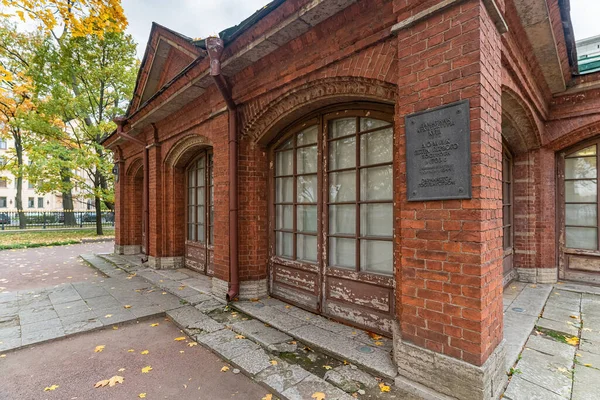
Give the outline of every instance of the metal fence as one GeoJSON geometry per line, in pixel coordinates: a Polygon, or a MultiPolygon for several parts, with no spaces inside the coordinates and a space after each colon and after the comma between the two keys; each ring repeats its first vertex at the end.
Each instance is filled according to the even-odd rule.
{"type": "MultiPolygon", "coordinates": [[[[96,227],[96,214],[95,210],[79,211],[23,211],[21,213],[16,210],[6,211],[0,210],[0,230],[37,229],[54,229],[71,228],[96,227]]],[[[103,226],[109,227],[114,226],[114,213],[109,211],[102,211],[101,217],[103,226]]]]}

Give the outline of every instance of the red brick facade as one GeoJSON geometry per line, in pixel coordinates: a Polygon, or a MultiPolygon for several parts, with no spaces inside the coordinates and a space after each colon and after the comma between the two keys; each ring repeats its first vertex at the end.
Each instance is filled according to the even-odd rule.
{"type": "MultiPolygon", "coordinates": [[[[555,43],[555,64],[541,58],[527,36],[527,26],[520,4],[538,0],[460,0],[432,1],[398,0],[320,1],[286,0],[225,45],[222,64],[238,108],[239,258],[239,280],[267,286],[272,245],[270,237],[272,145],[288,127],[314,111],[356,102],[394,106],[394,262],[396,333],[400,341],[484,368],[503,339],[503,197],[502,176],[503,143],[513,155],[513,265],[521,280],[535,282],[556,281],[560,262],[560,226],[557,192],[562,183],[557,176],[558,155],[566,149],[600,134],[600,75],[573,76],[558,0],[547,0],[549,24],[555,43]],[[472,199],[407,202],[406,181],[405,116],[461,100],[470,100],[472,199]],[[552,91],[549,79],[565,80],[566,87],[561,92],[552,91]]],[[[160,267],[184,265],[186,254],[186,168],[202,148],[212,147],[214,157],[214,241],[212,246],[214,277],[223,282],[230,281],[228,116],[224,100],[207,73],[209,62],[204,50],[162,27],[154,27],[134,98],[123,129],[147,144],[149,171],[149,246],[145,253],[160,267]],[[150,71],[155,54],[164,54],[160,71],[150,71]],[[172,45],[159,53],[159,42],[172,45]]],[[[121,177],[116,185],[116,251],[135,251],[142,243],[143,146],[114,135],[104,144],[116,152],[121,177]]]]}

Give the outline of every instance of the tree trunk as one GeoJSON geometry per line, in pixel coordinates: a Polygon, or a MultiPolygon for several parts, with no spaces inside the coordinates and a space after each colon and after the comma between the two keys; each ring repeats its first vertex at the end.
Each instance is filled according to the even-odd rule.
{"type": "Polygon", "coordinates": [[[96,227],[97,235],[103,235],[102,217],[101,204],[101,198],[95,194],[96,219],[96,227]]]}
{"type": "Polygon", "coordinates": [[[72,226],[76,225],[76,220],[75,216],[73,199],[71,190],[70,189],[62,193],[63,202],[64,222],[64,226],[72,226]]]}
{"type": "Polygon", "coordinates": [[[26,229],[26,216],[23,210],[22,194],[23,178],[23,147],[20,134],[16,131],[13,136],[15,143],[15,149],[17,157],[17,167],[18,171],[16,179],[17,187],[17,192],[15,200],[15,204],[18,212],[19,222],[19,229],[26,229]]]}

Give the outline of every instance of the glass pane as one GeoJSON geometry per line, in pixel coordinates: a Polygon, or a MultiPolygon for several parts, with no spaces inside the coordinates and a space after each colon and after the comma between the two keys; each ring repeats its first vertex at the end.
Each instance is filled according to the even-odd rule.
{"type": "Polygon", "coordinates": [[[361,204],[361,236],[369,236],[392,237],[393,231],[393,208],[392,204],[361,204]]]}
{"type": "Polygon", "coordinates": [[[276,202],[280,203],[283,202],[289,202],[289,203],[293,202],[293,188],[294,178],[291,177],[287,178],[276,178],[276,202]]]}
{"type": "Polygon", "coordinates": [[[503,224],[504,226],[512,224],[511,223],[511,207],[509,206],[503,206],[503,224]]]}
{"type": "Polygon", "coordinates": [[[392,242],[382,241],[360,240],[361,248],[361,271],[365,271],[391,275],[393,272],[393,247],[392,242]]]}
{"type": "Polygon", "coordinates": [[[197,204],[200,205],[204,205],[205,203],[205,190],[203,187],[199,187],[198,189],[197,187],[197,204]]]}
{"type": "Polygon", "coordinates": [[[566,204],[566,225],[591,226],[597,226],[597,204],[566,204]]]}
{"type": "Polygon", "coordinates": [[[329,193],[330,201],[333,202],[356,201],[356,174],[354,170],[345,172],[329,173],[329,193]]]}
{"type": "Polygon", "coordinates": [[[351,168],[356,166],[356,136],[335,141],[329,143],[329,170],[333,170],[347,168],[351,168]]]}
{"type": "Polygon", "coordinates": [[[195,240],[195,225],[191,224],[188,224],[188,240],[195,240]]]}
{"type": "Polygon", "coordinates": [[[586,156],[596,155],[596,145],[592,145],[592,146],[582,149],[578,151],[567,156],[567,157],[571,157],[586,156]]]}
{"type": "Polygon", "coordinates": [[[209,228],[210,233],[209,238],[209,244],[211,244],[211,246],[214,242],[214,228],[215,227],[211,226],[209,228]]]}
{"type": "Polygon", "coordinates": [[[313,173],[317,173],[317,146],[308,147],[297,149],[297,174],[313,173]]]}
{"type": "Polygon", "coordinates": [[[291,137],[279,146],[278,150],[290,149],[293,148],[293,137],[291,137]]]}
{"type": "Polygon", "coordinates": [[[317,175],[310,175],[308,176],[301,176],[297,177],[297,202],[302,203],[316,203],[318,199],[317,175]]]}
{"type": "Polygon", "coordinates": [[[191,188],[188,191],[188,205],[195,205],[194,190],[195,189],[191,188]]]}
{"type": "Polygon", "coordinates": [[[297,145],[299,146],[317,143],[318,128],[316,125],[308,128],[299,133],[298,132],[297,141],[297,145]]]}
{"type": "Polygon", "coordinates": [[[392,200],[393,189],[392,174],[392,165],[380,167],[361,169],[361,200],[392,200]]]}
{"type": "Polygon", "coordinates": [[[209,216],[209,224],[211,224],[211,226],[214,222],[214,207],[212,206],[210,207],[209,216]]]}
{"type": "Polygon", "coordinates": [[[597,184],[596,180],[585,180],[581,181],[565,181],[565,194],[566,202],[586,202],[593,203],[597,201],[597,184]]]}
{"type": "Polygon", "coordinates": [[[276,176],[287,175],[293,175],[293,150],[288,151],[280,152],[276,153],[276,176]]]}
{"type": "Polygon", "coordinates": [[[276,229],[286,229],[293,230],[293,205],[287,205],[283,206],[279,204],[276,208],[276,229]]]}
{"type": "Polygon", "coordinates": [[[205,211],[204,206],[198,206],[197,209],[197,213],[198,223],[205,223],[205,211]]]}
{"type": "Polygon", "coordinates": [[[393,136],[392,129],[387,129],[382,131],[378,131],[362,135],[360,147],[361,155],[361,165],[368,165],[382,163],[392,162],[393,156],[393,136]]]}
{"type": "Polygon", "coordinates": [[[317,206],[302,206],[298,205],[297,208],[297,230],[300,232],[317,232],[317,206]]]}
{"type": "Polygon", "coordinates": [[[373,119],[371,118],[361,118],[360,121],[360,131],[363,131],[370,130],[385,126],[391,125],[391,123],[386,121],[373,119]]]}
{"type": "Polygon", "coordinates": [[[512,232],[511,227],[504,227],[503,230],[503,248],[506,249],[510,248],[512,245],[512,232]]]}
{"type": "Polygon", "coordinates": [[[331,205],[329,208],[329,234],[333,235],[342,234],[354,235],[356,231],[356,205],[336,205],[338,206],[331,205]]]}
{"type": "Polygon", "coordinates": [[[198,159],[197,164],[196,164],[198,169],[204,168],[205,164],[205,158],[206,157],[202,156],[198,159]]]}
{"type": "Polygon", "coordinates": [[[344,118],[330,121],[329,128],[329,138],[335,138],[351,134],[356,133],[356,118],[344,118]]]}
{"type": "Polygon", "coordinates": [[[276,255],[287,258],[293,258],[293,234],[291,233],[280,232],[276,232],[276,255]]]}
{"type": "Polygon", "coordinates": [[[196,172],[195,168],[193,168],[189,171],[188,176],[188,187],[195,187],[196,185],[196,172]]]}
{"type": "Polygon", "coordinates": [[[580,158],[571,158],[565,159],[565,178],[568,179],[597,178],[597,161],[596,157],[582,157],[580,158]]]}
{"type": "Polygon", "coordinates": [[[597,228],[591,228],[566,227],[566,247],[570,248],[581,249],[585,249],[596,250],[598,246],[597,243],[597,228]]]}
{"type": "Polygon", "coordinates": [[[337,267],[349,269],[355,269],[356,257],[356,251],[355,246],[356,242],[354,239],[334,238],[329,238],[329,267],[337,267]]]}
{"type": "Polygon", "coordinates": [[[196,208],[195,206],[192,206],[188,207],[188,222],[193,223],[197,222],[196,221],[196,214],[195,212],[196,208]]]}
{"type": "Polygon", "coordinates": [[[204,225],[197,225],[197,241],[203,243],[205,243],[205,234],[204,225]]]}
{"type": "Polygon", "coordinates": [[[316,262],[317,260],[317,236],[297,235],[297,259],[301,261],[316,262]]]}

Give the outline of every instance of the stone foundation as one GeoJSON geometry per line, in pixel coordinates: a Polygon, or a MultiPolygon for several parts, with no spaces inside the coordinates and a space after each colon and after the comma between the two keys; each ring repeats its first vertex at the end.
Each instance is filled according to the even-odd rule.
{"type": "Polygon", "coordinates": [[[262,280],[250,281],[244,281],[240,283],[240,292],[238,296],[240,300],[244,300],[257,299],[267,297],[268,293],[268,282],[266,278],[262,280]]]}
{"type": "Polygon", "coordinates": [[[479,367],[451,357],[425,349],[403,341],[398,338],[394,343],[395,362],[398,366],[399,375],[395,381],[397,386],[425,399],[440,400],[458,399],[463,400],[497,400],[507,384],[507,375],[505,369],[505,342],[502,341],[483,366],[479,367]]]}
{"type": "Polygon", "coordinates": [[[115,244],[114,249],[114,253],[120,255],[131,255],[140,254],[141,252],[141,246],[139,245],[119,245],[115,244]]]}
{"type": "Polygon", "coordinates": [[[558,272],[557,268],[516,268],[519,276],[519,281],[523,282],[532,283],[545,283],[552,284],[557,282],[558,278],[558,272]]]}
{"type": "Polygon", "coordinates": [[[184,257],[158,257],[148,256],[148,266],[154,269],[178,269],[184,267],[184,257]]]}
{"type": "Polygon", "coordinates": [[[212,294],[218,298],[224,300],[226,299],[226,295],[228,291],[229,287],[229,283],[225,281],[215,277],[213,277],[212,280],[212,294]]]}

